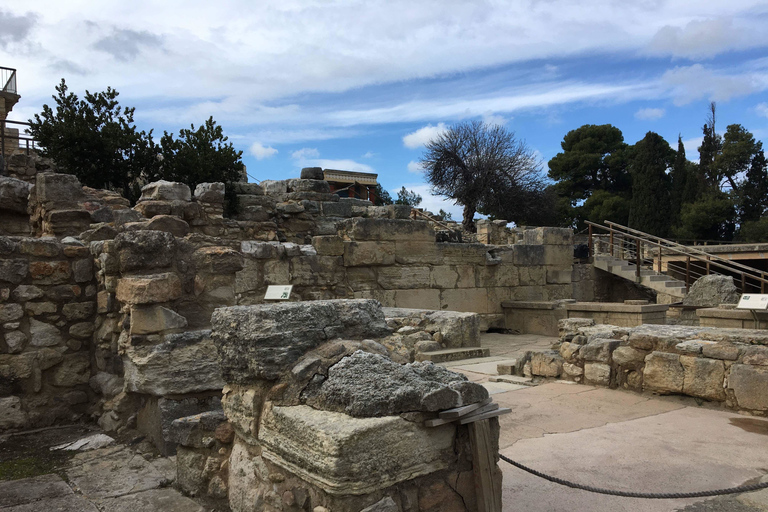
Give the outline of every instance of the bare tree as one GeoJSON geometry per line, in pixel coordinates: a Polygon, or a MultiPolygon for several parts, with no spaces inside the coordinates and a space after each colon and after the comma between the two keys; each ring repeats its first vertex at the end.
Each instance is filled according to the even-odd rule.
{"type": "Polygon", "coordinates": [[[486,207],[484,213],[493,214],[494,206],[504,203],[508,212],[515,209],[508,203],[520,201],[524,197],[534,197],[528,193],[543,189],[539,162],[532,150],[512,132],[499,125],[489,125],[479,121],[457,123],[427,143],[425,152],[420,161],[434,193],[453,199],[455,203],[463,205],[463,226],[466,231],[475,232],[474,214],[486,207]]]}

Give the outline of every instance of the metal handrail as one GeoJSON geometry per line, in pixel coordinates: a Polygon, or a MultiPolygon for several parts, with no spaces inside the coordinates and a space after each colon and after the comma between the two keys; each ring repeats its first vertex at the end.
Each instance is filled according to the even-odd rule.
{"type": "Polygon", "coordinates": [[[22,135],[20,130],[19,135],[11,135],[10,133],[6,134],[6,126],[9,124],[14,125],[25,126],[24,131],[26,131],[30,124],[26,122],[7,120],[0,120],[0,154],[5,160],[6,154],[6,139],[13,141],[14,140],[20,142],[24,141],[26,153],[29,157],[30,150],[36,148],[36,140],[32,137],[22,135]]]}
{"type": "MultiPolygon", "coordinates": [[[[642,244],[658,248],[658,272],[663,274],[663,256],[662,249],[685,256],[685,279],[686,289],[690,289],[692,273],[691,260],[703,263],[706,273],[701,276],[718,272],[712,272],[712,266],[740,275],[740,289],[746,293],[747,277],[758,282],[761,293],[765,293],[768,282],[766,273],[754,268],[729,260],[686,246],[618,224],[608,221],[604,221],[608,227],[595,223],[587,221],[589,236],[589,254],[592,258],[595,252],[594,233],[594,228],[607,231],[609,235],[609,252],[613,257],[615,244],[614,240],[617,236],[623,240],[629,240],[635,245],[634,256],[635,269],[637,282],[641,280],[641,266],[647,265],[646,260],[642,255],[642,244]]],[[[672,262],[667,261],[667,268],[669,272],[672,262]]],[[[654,266],[654,258],[651,257],[651,270],[654,266]]],[[[629,255],[633,252],[628,249],[629,255]]]]}
{"type": "Polygon", "coordinates": [[[0,92],[5,92],[13,94],[17,94],[16,75],[16,69],[3,67],[0,67],[0,83],[3,87],[0,87],[0,92]]]}

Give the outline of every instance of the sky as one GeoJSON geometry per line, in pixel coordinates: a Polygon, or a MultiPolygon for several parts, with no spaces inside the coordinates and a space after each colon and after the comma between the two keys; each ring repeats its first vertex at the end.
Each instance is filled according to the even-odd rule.
{"type": "Polygon", "coordinates": [[[62,77],[77,95],[115,88],[122,105],[136,107],[136,125],[157,135],[200,124],[212,115],[242,154],[250,176],[257,180],[299,177],[300,168],[310,166],[378,173],[379,182],[394,194],[402,185],[421,194],[428,210],[445,209],[460,219],[461,207],[431,194],[418,165],[426,141],[454,123],[475,119],[503,125],[537,152],[544,173],[547,161],[558,153],[564,134],[585,124],[614,124],[631,145],[653,130],[676,148],[678,135],[683,138],[689,159],[695,160],[710,100],[717,102],[717,128],[722,134],[729,123],[741,123],[759,139],[768,142],[768,4],[765,0],[632,0],[513,0],[340,0],[178,1],[5,0],[0,6],[0,66],[17,69],[18,92],[23,97],[8,119],[27,120],[47,104],[62,77]]]}

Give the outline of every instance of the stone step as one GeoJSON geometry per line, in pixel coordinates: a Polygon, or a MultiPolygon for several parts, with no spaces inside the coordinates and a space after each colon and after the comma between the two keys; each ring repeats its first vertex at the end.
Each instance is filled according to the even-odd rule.
{"type": "Polygon", "coordinates": [[[656,275],[647,276],[649,277],[649,281],[654,282],[659,282],[668,281],[672,279],[672,278],[666,275],[662,274],[654,274],[656,275]]]}
{"type": "Polygon", "coordinates": [[[537,386],[538,384],[534,382],[532,378],[528,377],[517,376],[509,375],[501,375],[497,377],[493,377],[489,378],[489,382],[502,382],[526,386],[537,386]]]}
{"type": "Polygon", "coordinates": [[[514,369],[517,363],[517,359],[508,359],[510,360],[499,361],[497,364],[497,373],[500,375],[513,375],[514,369]]]}
{"type": "Polygon", "coordinates": [[[479,347],[466,347],[462,348],[447,349],[428,352],[424,352],[416,354],[415,361],[430,361],[436,363],[486,357],[490,357],[490,349],[479,347]]]}

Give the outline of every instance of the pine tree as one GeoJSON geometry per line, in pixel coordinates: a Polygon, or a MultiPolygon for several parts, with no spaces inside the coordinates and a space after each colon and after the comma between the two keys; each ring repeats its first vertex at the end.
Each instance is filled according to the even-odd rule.
{"type": "Polygon", "coordinates": [[[667,235],[670,225],[670,207],[669,180],[666,173],[673,161],[675,154],[667,142],[659,135],[653,132],[648,132],[645,137],[634,146],[630,163],[630,171],[632,179],[632,198],[630,203],[629,226],[635,229],[663,237],[667,235]]]}
{"type": "Polygon", "coordinates": [[[676,223],[682,206],[688,178],[687,167],[687,162],[684,144],[680,134],[678,140],[678,146],[673,167],[670,176],[670,213],[672,223],[676,223]]]}

